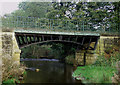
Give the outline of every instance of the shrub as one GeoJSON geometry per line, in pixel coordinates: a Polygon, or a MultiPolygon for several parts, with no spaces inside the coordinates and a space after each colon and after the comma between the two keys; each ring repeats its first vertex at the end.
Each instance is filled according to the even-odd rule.
{"type": "Polygon", "coordinates": [[[119,54],[120,49],[119,46],[113,45],[111,47],[107,47],[105,50],[104,54],[100,56],[99,55],[95,63],[92,65],[87,66],[83,67],[78,67],[76,71],[74,72],[73,76],[79,80],[81,80],[85,83],[120,83],[120,52],[119,54]],[[116,67],[116,62],[119,62],[119,65],[118,63],[116,67]]]}
{"type": "Polygon", "coordinates": [[[11,56],[7,54],[8,55],[3,55],[2,58],[2,81],[9,80],[7,79],[13,78],[17,78],[21,75],[22,75],[25,70],[25,66],[23,65],[18,65],[16,61],[13,60],[11,56]]]}
{"type": "Polygon", "coordinates": [[[112,82],[115,83],[120,83],[120,61],[116,63],[117,72],[113,74],[115,75],[112,77],[112,82]]]}
{"type": "Polygon", "coordinates": [[[102,66],[110,66],[114,68],[115,68],[116,62],[120,61],[120,55],[119,51],[117,51],[113,50],[112,53],[109,54],[109,57],[104,57],[107,55],[105,54],[104,54],[100,56],[99,55],[96,61],[93,65],[102,66]]]}
{"type": "Polygon", "coordinates": [[[65,59],[66,63],[70,64],[74,64],[75,60],[75,56],[73,55],[68,55],[70,56],[66,56],[65,59]]]}

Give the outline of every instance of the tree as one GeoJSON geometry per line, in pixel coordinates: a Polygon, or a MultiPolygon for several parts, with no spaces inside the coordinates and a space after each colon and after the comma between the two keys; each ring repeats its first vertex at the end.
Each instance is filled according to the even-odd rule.
{"type": "Polygon", "coordinates": [[[21,2],[19,5],[19,10],[23,10],[27,15],[29,17],[37,17],[41,18],[45,17],[45,15],[51,8],[51,3],[49,2],[21,2]]]}
{"type": "Polygon", "coordinates": [[[117,28],[117,32],[118,30],[120,34],[120,24],[119,26],[120,20],[120,2],[113,2],[112,5],[113,3],[113,8],[114,12],[113,17],[111,17],[110,21],[116,22],[117,25],[116,26],[112,25],[116,28],[117,28]]]}
{"type": "MultiPolygon", "coordinates": [[[[24,24],[25,24],[26,27],[30,26],[31,27],[38,27],[36,26],[40,23],[42,23],[42,27],[40,28],[50,28],[51,25],[53,29],[55,25],[55,29],[59,28],[60,29],[68,29],[68,28],[72,30],[76,29],[78,27],[79,29],[83,28],[81,24],[83,23],[84,24],[84,28],[87,28],[87,24],[88,25],[90,26],[88,28],[93,30],[96,31],[102,30],[105,31],[118,31],[120,21],[119,18],[119,8],[120,2],[74,2],[73,0],[70,2],[55,2],[51,3],[45,2],[23,2],[19,4],[19,10],[16,11],[11,14],[10,16],[23,16],[19,18],[20,17],[14,18],[16,17],[10,18],[10,20],[14,19],[15,22],[18,21],[20,26],[24,24]],[[30,25],[26,25],[26,21],[28,24],[32,22],[35,24],[30,25]],[[49,18],[47,19],[40,19],[43,18],[49,18]],[[62,19],[60,20],[55,20],[57,19],[62,19]],[[49,20],[50,19],[52,20],[49,20]],[[69,21],[66,21],[67,20],[69,21]]],[[[8,20],[7,18],[6,20],[8,20]]]]}
{"type": "MultiPolygon", "coordinates": [[[[115,7],[119,8],[117,7],[120,5],[117,5],[117,6],[111,2],[76,2],[70,1],[72,2],[57,2],[53,3],[53,10],[49,12],[49,16],[50,15],[48,18],[52,16],[52,18],[56,18],[65,19],[67,18],[74,21],[83,22],[81,21],[87,22],[84,24],[89,24],[93,27],[91,27],[92,29],[101,30],[107,31],[111,30],[113,31],[117,31],[117,28],[114,28],[116,25],[115,19],[111,19],[114,18],[112,17],[117,18],[117,15],[114,14],[116,14],[115,9],[115,7]]],[[[118,18],[117,21],[118,23],[118,18]]],[[[115,3],[117,4],[119,3],[115,3]]]]}

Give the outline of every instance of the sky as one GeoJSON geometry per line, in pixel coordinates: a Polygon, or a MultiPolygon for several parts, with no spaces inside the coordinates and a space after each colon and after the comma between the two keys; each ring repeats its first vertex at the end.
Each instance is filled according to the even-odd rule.
{"type": "MultiPolygon", "coordinates": [[[[18,9],[18,5],[20,2],[22,2],[22,1],[26,1],[26,0],[0,0],[0,16],[3,16],[4,14],[8,14],[18,9]]],[[[52,0],[31,0],[31,1],[52,1],[52,0]]],[[[106,1],[119,1],[119,0],[106,0],[106,1]]],[[[68,1],[70,1],[68,0],[68,1]]],[[[90,1],[92,1],[90,0],[90,1]]],[[[60,0],[61,1],[61,0],[60,0]]],[[[63,1],[64,1],[64,0],[63,1]]],[[[66,1],[66,0],[65,0],[66,1]]],[[[75,0],[76,1],[76,0],[75,0]]],[[[100,0],[101,1],[101,0],[100,0]]]]}
{"type": "Polygon", "coordinates": [[[4,16],[2,15],[10,13],[18,9],[18,4],[24,0],[0,0],[0,16],[4,16]]]}

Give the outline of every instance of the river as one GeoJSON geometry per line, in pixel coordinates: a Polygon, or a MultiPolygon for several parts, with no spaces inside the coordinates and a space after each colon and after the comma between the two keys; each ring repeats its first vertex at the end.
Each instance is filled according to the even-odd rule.
{"type": "Polygon", "coordinates": [[[24,80],[22,81],[25,83],[81,83],[81,81],[79,81],[73,78],[72,76],[73,70],[74,72],[74,67],[71,65],[70,65],[63,63],[59,62],[59,60],[53,59],[22,59],[21,62],[25,63],[25,65],[29,68],[25,71],[27,71],[27,74],[24,80]],[[36,69],[40,69],[39,70],[37,73],[36,69]]]}

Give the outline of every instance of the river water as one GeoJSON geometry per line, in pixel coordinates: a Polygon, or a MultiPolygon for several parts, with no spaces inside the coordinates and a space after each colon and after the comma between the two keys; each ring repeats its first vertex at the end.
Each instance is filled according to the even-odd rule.
{"type": "Polygon", "coordinates": [[[59,60],[53,59],[23,59],[25,60],[21,60],[21,62],[24,62],[28,68],[27,69],[27,74],[24,80],[23,79],[23,83],[81,83],[81,81],[78,81],[72,77],[72,74],[74,70],[74,67],[71,65],[70,65],[63,63],[59,62],[59,60]],[[40,69],[39,70],[37,73],[36,69],[40,69]]]}

